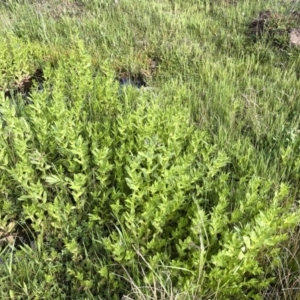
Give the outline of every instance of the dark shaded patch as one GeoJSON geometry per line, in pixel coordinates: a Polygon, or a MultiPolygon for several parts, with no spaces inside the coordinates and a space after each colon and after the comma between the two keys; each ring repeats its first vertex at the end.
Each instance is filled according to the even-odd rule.
{"type": "Polygon", "coordinates": [[[229,6],[231,5],[236,6],[238,4],[239,0],[212,0],[209,2],[213,5],[218,5],[229,6]]]}
{"type": "Polygon", "coordinates": [[[31,227],[26,224],[22,225],[21,224],[17,224],[13,229],[12,231],[9,230],[7,231],[3,228],[0,229],[0,265],[5,263],[6,259],[5,257],[7,253],[8,254],[10,255],[16,251],[21,249],[21,247],[28,246],[32,249],[36,249],[36,242],[35,244],[36,236],[36,235],[31,227]],[[10,245],[10,247],[7,246],[10,245]]]}
{"type": "Polygon", "coordinates": [[[270,10],[266,10],[260,12],[257,18],[253,20],[247,24],[247,35],[255,41],[259,40],[263,36],[274,45],[281,48],[285,48],[289,46],[300,46],[300,12],[296,11],[292,12],[288,14],[280,14],[276,12],[270,10]]]}
{"type": "Polygon", "coordinates": [[[37,82],[38,86],[38,90],[42,90],[43,88],[43,83],[45,80],[43,73],[43,70],[39,68],[31,75],[26,75],[22,78],[18,80],[13,84],[11,89],[7,89],[4,91],[5,97],[10,98],[16,97],[18,95],[16,94],[21,94],[26,100],[29,95],[31,90],[35,82],[37,82]]]}
{"type": "Polygon", "coordinates": [[[271,11],[269,10],[264,11],[260,12],[258,18],[255,19],[248,24],[248,31],[249,35],[252,35],[261,37],[261,36],[265,30],[266,25],[267,21],[275,17],[271,11]]]}
{"type": "Polygon", "coordinates": [[[124,86],[129,85],[133,86],[137,88],[145,87],[147,86],[147,82],[153,80],[157,73],[159,64],[160,64],[160,59],[156,57],[151,57],[153,58],[148,58],[144,63],[142,68],[137,72],[135,71],[131,71],[130,68],[125,68],[127,67],[121,66],[116,68],[117,78],[116,78],[119,82],[120,87],[124,86]]]}
{"type": "Polygon", "coordinates": [[[136,74],[124,71],[119,73],[118,78],[119,83],[120,87],[126,86],[127,85],[131,85],[137,88],[146,87],[147,85],[143,75],[140,73],[138,73],[136,74]]]}

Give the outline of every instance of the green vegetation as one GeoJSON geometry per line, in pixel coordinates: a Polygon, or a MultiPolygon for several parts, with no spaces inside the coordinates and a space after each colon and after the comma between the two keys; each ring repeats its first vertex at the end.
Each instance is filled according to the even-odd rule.
{"type": "Polygon", "coordinates": [[[291,10],[300,11],[300,3],[288,4],[284,1],[170,0],[130,1],[88,0],[8,1],[0,2],[0,63],[2,70],[0,74],[0,299],[154,299],[158,300],[239,299],[300,299],[299,264],[299,218],[300,142],[299,49],[290,43],[289,32],[300,23],[291,10]],[[249,31],[248,26],[264,10],[274,11],[261,32],[249,31]],[[141,79],[148,85],[139,89],[132,84],[120,86],[118,77],[132,80],[141,79]]]}

